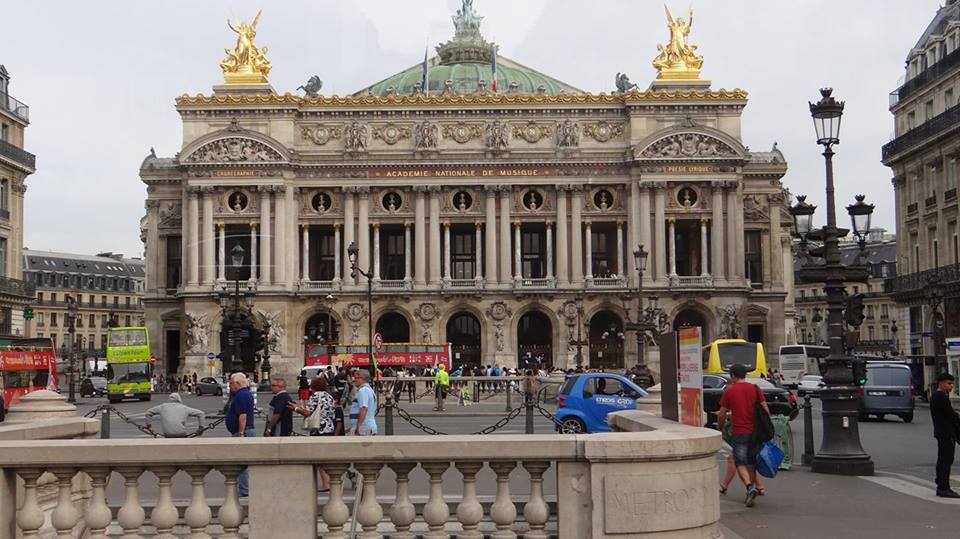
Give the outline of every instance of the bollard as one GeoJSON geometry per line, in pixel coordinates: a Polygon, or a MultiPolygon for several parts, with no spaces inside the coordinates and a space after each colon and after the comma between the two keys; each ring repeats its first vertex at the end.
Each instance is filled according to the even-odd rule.
{"type": "Polygon", "coordinates": [[[809,394],[805,394],[803,398],[804,400],[803,408],[804,434],[804,451],[801,460],[801,465],[811,465],[815,456],[814,447],[814,437],[812,427],[812,406],[809,394]]]}
{"type": "Polygon", "coordinates": [[[101,412],[101,418],[100,435],[101,439],[108,439],[111,437],[110,428],[110,411],[107,409],[103,409],[101,412]]]}
{"type": "Polygon", "coordinates": [[[509,387],[508,387],[506,391],[506,400],[505,411],[508,412],[512,411],[512,392],[509,387]]]}
{"type": "Polygon", "coordinates": [[[393,436],[394,434],[393,407],[394,403],[391,395],[389,393],[386,397],[385,410],[384,425],[385,435],[389,436],[393,436]]]}
{"type": "Polygon", "coordinates": [[[526,417],[526,421],[525,430],[526,434],[534,434],[534,417],[533,413],[534,407],[533,394],[525,394],[526,417]]]}

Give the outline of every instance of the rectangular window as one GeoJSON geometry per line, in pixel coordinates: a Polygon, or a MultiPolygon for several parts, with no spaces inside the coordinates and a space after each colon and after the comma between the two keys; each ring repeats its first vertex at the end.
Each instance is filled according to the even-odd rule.
{"type": "Polygon", "coordinates": [[[103,328],[107,328],[108,326],[108,317],[106,314],[102,314],[104,315],[101,315],[101,322],[100,327],[103,328]]]}
{"type": "Polygon", "coordinates": [[[54,312],[50,314],[50,323],[51,327],[57,327],[58,325],[58,313],[54,312]]]}
{"type": "Polygon", "coordinates": [[[107,297],[105,296],[101,296],[101,307],[107,307],[107,297]]]}
{"type": "Polygon", "coordinates": [[[907,131],[913,130],[916,126],[916,117],[915,112],[912,111],[907,114],[907,131]]]}
{"type": "Polygon", "coordinates": [[[175,289],[181,286],[182,254],[182,236],[167,236],[166,241],[166,288],[171,289],[175,289]]]}
{"type": "Polygon", "coordinates": [[[52,304],[56,304],[57,300],[57,293],[51,293],[51,295],[50,300],[52,304]]]}
{"type": "Polygon", "coordinates": [[[95,315],[91,313],[88,317],[88,327],[90,328],[94,328],[96,327],[96,323],[95,315]]]}
{"type": "Polygon", "coordinates": [[[934,101],[931,99],[926,102],[924,106],[925,110],[925,121],[929,121],[931,119],[935,116],[934,109],[934,101]]]}
{"type": "Polygon", "coordinates": [[[107,336],[104,334],[100,336],[100,350],[106,350],[106,348],[107,336]]]}
{"type": "Polygon", "coordinates": [[[868,340],[872,341],[876,340],[875,331],[875,327],[873,326],[869,326],[868,329],[868,340]]]}
{"type": "Polygon", "coordinates": [[[7,249],[7,238],[0,238],[0,277],[7,277],[7,258],[8,254],[7,249]]]}
{"type": "MultiPolygon", "coordinates": [[[[9,193],[10,187],[9,180],[3,177],[0,181],[0,210],[5,211],[9,211],[9,193]]],[[[9,217],[8,213],[5,217],[9,217]]]]}
{"type": "Polygon", "coordinates": [[[476,237],[474,231],[465,229],[451,229],[452,279],[473,279],[476,275],[476,237]]]}
{"type": "Polygon", "coordinates": [[[746,276],[750,283],[754,285],[762,285],[763,280],[762,267],[762,238],[761,231],[745,231],[745,260],[746,276]]]}
{"type": "Polygon", "coordinates": [[[39,312],[35,314],[36,318],[36,322],[38,326],[44,326],[45,324],[44,314],[43,312],[39,312]]]}
{"type": "Polygon", "coordinates": [[[881,307],[881,318],[885,319],[889,318],[889,308],[888,304],[882,304],[881,307]]]}
{"type": "Polygon", "coordinates": [[[909,319],[910,330],[911,334],[922,333],[922,306],[916,306],[914,307],[910,307],[909,314],[910,321],[909,319]]]}
{"type": "MultiPolygon", "coordinates": [[[[328,281],[332,281],[335,273],[335,261],[336,255],[334,247],[334,235],[332,230],[328,233],[320,234],[319,236],[311,235],[311,239],[316,237],[318,242],[316,252],[317,265],[311,269],[311,280],[328,281]]],[[[311,253],[313,253],[313,246],[311,246],[311,253]]]]}
{"type": "Polygon", "coordinates": [[[88,350],[92,352],[95,348],[95,335],[93,334],[89,334],[87,340],[88,350]]]}
{"type": "Polygon", "coordinates": [[[114,296],[113,299],[113,307],[115,308],[119,307],[119,298],[118,296],[114,296]]]}
{"type": "Polygon", "coordinates": [[[128,309],[131,305],[131,299],[130,297],[126,297],[125,300],[125,305],[128,309]]]}
{"type": "Polygon", "coordinates": [[[522,274],[524,278],[537,279],[545,277],[545,235],[542,229],[538,231],[531,230],[523,231],[521,228],[521,242],[522,274]]]}
{"type": "Polygon", "coordinates": [[[944,100],[945,98],[945,108],[949,109],[953,107],[956,103],[955,101],[954,92],[953,88],[948,88],[945,93],[944,100]]]}
{"type": "Polygon", "coordinates": [[[405,251],[405,239],[403,230],[389,228],[381,230],[381,239],[383,252],[381,262],[381,278],[388,280],[403,280],[405,277],[406,256],[405,251]]]}
{"type": "Polygon", "coordinates": [[[131,318],[128,314],[126,317],[125,315],[125,326],[127,327],[131,327],[131,318]]]}
{"type": "Polygon", "coordinates": [[[868,305],[867,308],[866,318],[869,319],[874,319],[875,311],[875,309],[873,305],[868,305]]]}
{"type": "MultiPolygon", "coordinates": [[[[5,123],[0,124],[0,140],[4,141],[9,142],[9,125],[5,123]]],[[[0,84],[2,84],[2,80],[0,80],[0,84]]]]}

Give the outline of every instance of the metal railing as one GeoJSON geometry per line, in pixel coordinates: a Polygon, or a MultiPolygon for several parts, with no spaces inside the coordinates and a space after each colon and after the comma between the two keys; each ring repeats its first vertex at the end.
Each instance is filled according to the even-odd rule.
{"type": "Polygon", "coordinates": [[[0,107],[26,122],[29,122],[29,106],[23,103],[6,93],[0,93],[0,107]]]}
{"type": "Polygon", "coordinates": [[[960,264],[952,265],[904,275],[892,278],[886,279],[884,283],[884,291],[887,293],[902,293],[922,289],[932,282],[950,283],[960,281],[960,264]]]}
{"type": "Polygon", "coordinates": [[[34,154],[30,153],[15,145],[3,140],[0,140],[0,156],[6,157],[30,169],[35,169],[36,165],[36,158],[34,154]]]}
{"type": "Polygon", "coordinates": [[[937,205],[937,199],[936,195],[932,195],[934,196],[927,197],[925,200],[925,208],[928,209],[937,205]]]}
{"type": "Polygon", "coordinates": [[[883,146],[882,151],[882,158],[884,162],[912,147],[930,138],[941,134],[947,131],[955,130],[960,123],[960,104],[947,110],[943,113],[930,119],[883,146]]]}
{"type": "Polygon", "coordinates": [[[34,285],[23,280],[6,277],[0,277],[0,293],[8,294],[18,296],[34,298],[36,294],[36,289],[34,285]]]}
{"type": "Polygon", "coordinates": [[[955,201],[957,198],[957,188],[953,188],[944,192],[944,201],[946,202],[955,201]]]}
{"type": "Polygon", "coordinates": [[[918,209],[918,203],[911,203],[907,205],[907,214],[913,214],[917,213],[918,209]]]}
{"type": "Polygon", "coordinates": [[[939,61],[928,67],[916,76],[907,81],[899,88],[891,94],[891,107],[915,94],[920,90],[930,83],[934,82],[950,70],[960,66],[960,48],[945,56],[939,61]]]}

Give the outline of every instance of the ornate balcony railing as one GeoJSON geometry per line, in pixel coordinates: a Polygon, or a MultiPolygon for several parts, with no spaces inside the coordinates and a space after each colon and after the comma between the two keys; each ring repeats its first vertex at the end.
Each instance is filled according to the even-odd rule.
{"type": "Polygon", "coordinates": [[[904,293],[922,289],[935,281],[942,284],[953,283],[960,283],[960,264],[952,265],[910,274],[902,275],[897,277],[886,279],[884,283],[884,291],[889,294],[904,293]]]}
{"type": "Polygon", "coordinates": [[[338,288],[339,282],[337,281],[301,281],[300,286],[301,290],[335,290],[338,288]]]}
{"type": "Polygon", "coordinates": [[[930,138],[955,129],[960,121],[960,104],[947,110],[943,113],[930,119],[883,146],[882,151],[882,158],[884,162],[912,147],[930,138]]]}
{"type": "Polygon", "coordinates": [[[8,158],[28,169],[33,170],[36,168],[36,158],[34,154],[26,151],[21,148],[3,140],[0,140],[0,156],[8,158]]]}
{"type": "Polygon", "coordinates": [[[516,282],[519,288],[530,289],[546,289],[555,288],[555,279],[539,278],[523,278],[516,282]]]}
{"type": "Polygon", "coordinates": [[[960,49],[946,55],[946,56],[906,82],[891,94],[891,107],[915,94],[920,90],[930,83],[934,82],[952,69],[960,66],[960,49]]]}
{"type": "Polygon", "coordinates": [[[379,290],[404,290],[408,289],[409,282],[404,280],[385,280],[375,281],[375,288],[379,290]]]}
{"type": "Polygon", "coordinates": [[[944,192],[944,201],[946,202],[955,201],[957,198],[957,188],[953,188],[944,192]]]}
{"type": "Polygon", "coordinates": [[[626,285],[625,280],[619,277],[605,277],[601,278],[593,278],[591,282],[591,286],[595,288],[612,288],[625,287],[626,285]]]}
{"type": "Polygon", "coordinates": [[[934,196],[928,197],[925,200],[925,208],[929,209],[930,208],[935,207],[937,204],[937,199],[936,195],[932,195],[934,196]]]}
{"type": "Polygon", "coordinates": [[[480,290],[483,286],[483,281],[475,279],[452,279],[445,282],[445,288],[462,289],[470,289],[475,288],[480,290]]]}
{"type": "Polygon", "coordinates": [[[23,280],[5,277],[0,277],[0,294],[6,294],[15,296],[26,297],[31,299],[35,298],[36,293],[36,289],[35,285],[23,280]]]}
{"type": "Polygon", "coordinates": [[[0,108],[4,109],[25,122],[29,122],[29,107],[25,104],[19,101],[8,94],[4,93],[0,93],[0,108]]]}
{"type": "Polygon", "coordinates": [[[911,203],[907,205],[907,213],[908,215],[917,213],[918,209],[918,204],[916,203],[911,203]]]}
{"type": "Polygon", "coordinates": [[[669,277],[669,284],[670,288],[712,288],[714,285],[714,281],[713,277],[709,275],[689,276],[684,276],[674,275],[669,277]]]}

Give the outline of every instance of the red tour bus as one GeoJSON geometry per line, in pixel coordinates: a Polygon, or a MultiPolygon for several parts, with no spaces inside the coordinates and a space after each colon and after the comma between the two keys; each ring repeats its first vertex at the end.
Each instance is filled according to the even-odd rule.
{"type": "Polygon", "coordinates": [[[49,339],[4,339],[0,344],[0,372],[4,406],[7,410],[10,405],[18,401],[26,394],[37,390],[48,389],[57,390],[57,378],[56,355],[49,339]]]}
{"type": "MultiPolygon", "coordinates": [[[[433,367],[442,363],[450,370],[452,357],[450,344],[413,343],[385,343],[380,352],[375,352],[377,367],[384,368],[388,366],[395,368],[422,367],[433,367]]],[[[321,366],[370,367],[368,344],[335,345],[309,344],[306,351],[305,367],[321,366]]]]}

